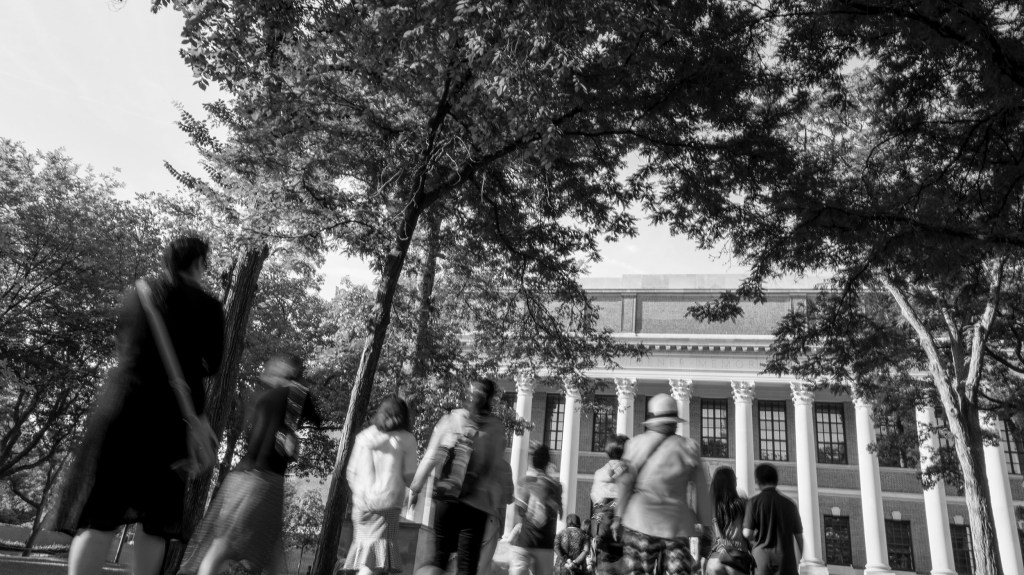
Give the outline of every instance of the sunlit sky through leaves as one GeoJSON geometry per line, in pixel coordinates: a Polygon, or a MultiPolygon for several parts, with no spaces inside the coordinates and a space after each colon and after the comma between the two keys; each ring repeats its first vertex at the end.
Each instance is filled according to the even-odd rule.
{"type": "MultiPolygon", "coordinates": [[[[126,198],[137,192],[172,190],[177,184],[163,166],[165,159],[180,169],[198,171],[197,156],[175,124],[178,115],[173,103],[179,102],[188,110],[199,113],[201,103],[217,98],[213,87],[205,93],[193,84],[192,74],[179,57],[181,17],[171,9],[151,14],[149,0],[129,0],[116,11],[108,0],[4,0],[0,6],[0,136],[23,142],[30,149],[52,150],[62,147],[75,160],[103,172],[121,171],[116,177],[125,183],[126,198]]],[[[672,237],[666,228],[644,225],[638,237],[605,246],[602,262],[590,266],[590,276],[613,277],[628,274],[679,274],[740,273],[744,270],[717,252],[699,252],[690,240],[672,237]]],[[[335,254],[326,260],[324,295],[329,295],[345,275],[362,284],[373,280],[365,263],[335,254]]]]}

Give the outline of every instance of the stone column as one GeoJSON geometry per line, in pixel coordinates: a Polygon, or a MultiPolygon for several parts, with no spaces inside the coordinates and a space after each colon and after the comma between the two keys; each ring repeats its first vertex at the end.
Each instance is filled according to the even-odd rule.
{"type": "Polygon", "coordinates": [[[733,381],[732,386],[735,411],[736,461],[737,488],[743,495],[750,497],[755,493],[754,472],[754,460],[753,405],[755,381],[733,381]]]}
{"type": "Polygon", "coordinates": [[[636,388],[636,378],[615,378],[615,382],[618,400],[618,407],[616,425],[616,433],[625,435],[631,438],[634,434],[634,403],[636,388]]]}
{"type": "MultiPolygon", "coordinates": [[[[513,435],[510,464],[512,471],[514,483],[517,487],[527,471],[529,464],[529,431],[521,435],[513,435]]],[[[517,416],[527,421],[531,420],[532,405],[535,387],[535,382],[532,376],[517,376],[516,381],[517,398],[516,403],[516,410],[517,416]]],[[[517,523],[517,516],[514,503],[507,507],[505,529],[506,533],[517,523]]]]}
{"type": "Polygon", "coordinates": [[[859,463],[858,467],[860,483],[861,502],[864,527],[864,537],[866,554],[865,575],[894,575],[888,564],[888,555],[884,524],[884,514],[877,456],[868,447],[876,441],[876,433],[872,415],[872,404],[863,398],[855,397],[853,401],[856,415],[856,434],[859,463]]]}
{"type": "MultiPolygon", "coordinates": [[[[945,489],[943,480],[939,479],[934,486],[923,491],[927,527],[929,548],[932,564],[931,575],[956,575],[952,548],[949,517],[945,489]]],[[[926,441],[920,445],[920,457],[922,471],[927,470],[938,456],[939,440],[935,430],[936,422],[933,407],[917,407],[916,416],[919,432],[928,434],[926,441]]]]}
{"type": "Polygon", "coordinates": [[[684,437],[691,437],[690,419],[690,402],[692,397],[693,381],[688,379],[670,379],[671,395],[676,402],[680,417],[688,421],[677,424],[677,434],[684,437]]]}
{"type": "Polygon", "coordinates": [[[993,444],[986,442],[983,448],[997,541],[999,548],[1003,573],[1024,573],[1020,543],[1018,537],[1013,501],[1002,444],[1001,422],[987,414],[982,414],[981,419],[982,427],[997,436],[1001,440],[993,444]]]}
{"type": "Polygon", "coordinates": [[[580,395],[577,389],[572,387],[566,387],[565,416],[563,432],[559,478],[563,488],[563,515],[559,518],[558,527],[559,531],[565,527],[565,519],[570,513],[575,513],[576,501],[577,474],[579,453],[580,415],[580,395]]]}
{"type": "Polygon", "coordinates": [[[799,570],[802,575],[829,575],[823,559],[823,548],[821,536],[821,519],[819,508],[816,469],[816,442],[813,406],[814,397],[809,385],[803,382],[792,382],[791,387],[795,408],[796,456],[798,483],[798,505],[804,533],[804,548],[799,570]]]}

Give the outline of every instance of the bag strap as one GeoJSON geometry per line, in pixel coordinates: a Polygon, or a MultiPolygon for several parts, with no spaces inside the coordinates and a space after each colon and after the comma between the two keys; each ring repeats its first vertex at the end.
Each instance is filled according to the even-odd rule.
{"type": "Polygon", "coordinates": [[[178,394],[188,398],[191,405],[191,393],[185,380],[176,354],[168,332],[162,317],[153,303],[151,288],[144,279],[139,279],[136,283],[136,289],[146,315],[158,349],[172,387],[178,394]]]}
{"type": "Polygon", "coordinates": [[[668,439],[674,435],[664,435],[655,445],[655,446],[647,455],[642,463],[637,467],[636,474],[636,479],[635,481],[639,479],[642,470],[646,464],[651,458],[662,446],[668,439]]]}

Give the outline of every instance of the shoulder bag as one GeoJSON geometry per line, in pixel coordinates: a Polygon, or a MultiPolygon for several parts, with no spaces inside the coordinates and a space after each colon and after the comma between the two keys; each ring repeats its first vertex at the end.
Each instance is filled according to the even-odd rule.
{"type": "MultiPolygon", "coordinates": [[[[140,278],[135,286],[146,315],[171,386],[179,397],[179,404],[191,405],[191,392],[185,379],[164,322],[153,302],[151,289],[145,281],[140,278]]],[[[206,418],[197,416],[194,410],[189,414],[183,414],[187,429],[186,441],[188,449],[188,457],[175,463],[174,467],[193,477],[200,475],[211,469],[217,461],[217,439],[206,418]]]]}

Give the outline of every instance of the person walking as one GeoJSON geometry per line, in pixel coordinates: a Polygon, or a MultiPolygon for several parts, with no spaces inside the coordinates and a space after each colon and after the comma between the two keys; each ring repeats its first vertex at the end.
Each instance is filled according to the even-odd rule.
{"type": "Polygon", "coordinates": [[[696,442],[675,434],[677,423],[685,421],[679,416],[676,401],[667,394],[657,394],[649,401],[648,410],[651,416],[644,423],[648,430],[627,442],[623,458],[629,467],[619,481],[618,515],[614,521],[613,530],[621,527],[626,572],[636,575],[689,575],[694,572],[695,563],[689,548],[689,538],[700,534],[700,526],[710,525],[711,513],[706,497],[695,497],[696,509],[690,509],[687,494],[691,486],[699,493],[707,492],[707,481],[696,442]]]}
{"type": "Polygon", "coordinates": [[[401,561],[397,546],[399,516],[406,492],[416,473],[416,440],[410,431],[409,410],[405,401],[393,395],[382,402],[369,426],[356,437],[353,453],[347,468],[347,478],[352,495],[353,542],[349,549],[343,565],[345,570],[358,570],[358,575],[401,572],[401,561]]]}
{"type": "Polygon", "coordinates": [[[297,458],[299,448],[297,430],[301,419],[320,426],[320,420],[307,389],[298,382],[302,375],[302,362],[295,356],[279,354],[267,361],[260,379],[266,387],[254,400],[249,415],[250,423],[245,454],[239,463],[225,478],[187,548],[178,575],[218,575],[229,562],[242,562],[250,569],[272,573],[278,572],[284,557],[283,542],[284,477],[288,464],[297,458]]]}
{"type": "Polygon", "coordinates": [[[737,478],[734,470],[727,467],[719,467],[712,477],[710,493],[713,507],[712,526],[712,543],[705,570],[705,575],[745,575],[750,573],[751,561],[748,542],[743,535],[742,529],[747,501],[737,493],[737,478]]]}
{"type": "Polygon", "coordinates": [[[181,538],[187,476],[198,472],[196,454],[205,454],[203,465],[211,464],[216,440],[204,418],[206,396],[203,381],[218,371],[222,360],[224,319],[221,303],[203,290],[202,279],[208,265],[209,245],[196,235],[184,235],[171,241],[163,253],[163,274],[154,280],[140,281],[136,290],[126,294],[120,315],[117,339],[118,361],[101,392],[86,423],[85,435],[58,493],[58,502],[47,521],[48,528],[74,535],[68,555],[69,575],[99,575],[118,526],[136,523],[132,571],[136,575],[156,575],[161,567],[168,539],[181,538]],[[169,354],[174,366],[167,365],[162,354],[169,354]],[[166,334],[165,345],[159,345],[157,337],[166,334]]]}
{"type": "Polygon", "coordinates": [[[616,515],[616,507],[619,488],[617,484],[628,468],[622,457],[628,437],[620,434],[612,437],[606,443],[605,452],[609,459],[605,465],[595,471],[591,494],[594,511],[591,520],[591,529],[596,572],[601,575],[618,575],[622,568],[622,544],[612,531],[612,524],[616,515]]]}
{"type": "Polygon", "coordinates": [[[497,506],[488,516],[482,544],[478,568],[478,575],[489,575],[493,566],[492,561],[501,537],[508,505],[514,502],[515,488],[512,477],[511,465],[502,457],[495,463],[498,467],[497,475],[500,480],[490,485],[493,500],[497,502],[497,506]]]}
{"type": "Polygon", "coordinates": [[[590,549],[589,539],[581,527],[581,520],[577,514],[569,514],[566,518],[566,527],[556,535],[554,546],[555,560],[554,574],[559,575],[586,575],[586,564],[590,549]]]}
{"type": "Polygon", "coordinates": [[[797,505],[791,499],[777,492],[778,473],[775,467],[769,464],[760,464],[755,469],[755,483],[760,492],[747,502],[743,524],[743,534],[752,544],[752,554],[755,565],[754,575],[798,575],[798,553],[802,555],[803,545],[802,525],[797,505]]]}
{"type": "Polygon", "coordinates": [[[413,504],[429,478],[440,467],[442,476],[436,481],[433,496],[435,507],[434,523],[435,551],[427,563],[418,570],[422,575],[443,573],[447,568],[451,553],[457,553],[457,575],[476,575],[488,516],[498,505],[492,485],[501,481],[499,460],[503,458],[505,448],[504,425],[492,413],[492,405],[498,389],[494,380],[483,378],[470,382],[465,407],[444,415],[433,430],[425,455],[417,470],[411,486],[413,504]]]}
{"type": "Polygon", "coordinates": [[[554,566],[554,546],[558,518],[562,512],[562,489],[560,483],[548,473],[550,462],[550,449],[544,445],[540,445],[535,448],[531,458],[531,468],[522,481],[516,493],[516,511],[521,518],[518,531],[510,539],[509,575],[552,575],[554,566]]]}

